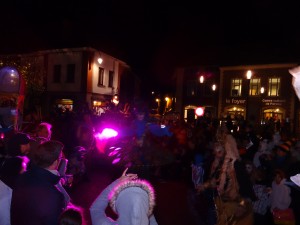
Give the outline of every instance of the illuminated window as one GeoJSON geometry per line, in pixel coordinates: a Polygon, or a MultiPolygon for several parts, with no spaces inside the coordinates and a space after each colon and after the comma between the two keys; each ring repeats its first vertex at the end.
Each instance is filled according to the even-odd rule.
{"type": "Polygon", "coordinates": [[[104,68],[100,67],[99,66],[98,77],[98,86],[103,86],[104,85],[103,81],[104,83],[104,68]]]}
{"type": "Polygon", "coordinates": [[[242,79],[232,79],[231,82],[231,95],[232,97],[241,96],[241,95],[242,79]]]}
{"type": "Polygon", "coordinates": [[[269,78],[268,92],[268,96],[279,96],[280,86],[280,78],[269,78]]]}
{"type": "Polygon", "coordinates": [[[251,96],[255,96],[260,95],[260,92],[261,82],[260,78],[253,78],[255,79],[251,79],[250,82],[249,95],[251,96]]]}

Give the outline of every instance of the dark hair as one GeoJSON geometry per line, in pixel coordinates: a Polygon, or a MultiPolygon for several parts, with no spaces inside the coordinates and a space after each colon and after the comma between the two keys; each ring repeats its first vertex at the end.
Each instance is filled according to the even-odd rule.
{"type": "Polygon", "coordinates": [[[23,167],[23,163],[27,164],[29,161],[29,159],[25,156],[15,156],[17,157],[3,158],[0,161],[0,180],[1,180],[7,185],[12,188],[14,185],[15,180],[17,176],[21,174],[23,167]]]}
{"type": "Polygon", "coordinates": [[[44,122],[42,122],[37,126],[36,131],[36,132],[40,132],[41,131],[45,128],[49,130],[51,130],[52,126],[50,123],[44,122]]]}
{"type": "Polygon", "coordinates": [[[286,176],[285,172],[283,170],[279,169],[275,169],[274,173],[276,177],[276,175],[278,175],[282,178],[285,178],[286,176]]]}
{"type": "Polygon", "coordinates": [[[32,149],[32,163],[43,168],[46,168],[53,164],[54,161],[58,159],[59,159],[60,156],[64,147],[65,146],[61,143],[61,142],[52,140],[44,142],[34,149],[32,149]]]}
{"type": "Polygon", "coordinates": [[[70,206],[72,207],[69,207],[63,211],[59,218],[59,225],[84,225],[86,224],[84,220],[83,214],[83,210],[79,207],[75,206],[70,206]]]}
{"type": "Polygon", "coordinates": [[[14,134],[10,137],[7,143],[6,150],[7,150],[7,154],[10,156],[24,155],[21,151],[21,145],[25,145],[29,143],[30,141],[29,135],[25,133],[19,132],[14,134]]]}

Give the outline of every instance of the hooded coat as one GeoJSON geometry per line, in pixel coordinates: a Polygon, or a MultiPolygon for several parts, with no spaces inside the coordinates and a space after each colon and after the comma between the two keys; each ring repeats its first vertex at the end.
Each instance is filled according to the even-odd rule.
{"type": "Polygon", "coordinates": [[[96,199],[90,208],[90,212],[92,220],[92,225],[150,225],[157,225],[156,219],[153,214],[153,210],[155,203],[155,198],[154,191],[152,187],[147,181],[141,180],[121,181],[119,178],[102,191],[100,195],[96,199]],[[109,204],[114,212],[118,215],[118,219],[115,221],[106,216],[105,210],[109,204]]]}

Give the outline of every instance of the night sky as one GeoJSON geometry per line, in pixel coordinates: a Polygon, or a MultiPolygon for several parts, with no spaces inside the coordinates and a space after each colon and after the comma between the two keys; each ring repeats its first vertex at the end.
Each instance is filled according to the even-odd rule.
{"type": "Polygon", "coordinates": [[[183,1],[149,1],[135,0],[123,1],[109,0],[87,1],[51,0],[32,1],[17,1],[1,2],[0,25],[1,30],[0,41],[0,54],[11,53],[20,53],[43,49],[75,47],[93,47],[112,55],[128,63],[137,74],[151,85],[157,80],[162,84],[167,84],[175,65],[231,65],[294,62],[299,63],[300,48],[299,7],[296,2],[263,0],[233,2],[229,1],[183,1]]]}

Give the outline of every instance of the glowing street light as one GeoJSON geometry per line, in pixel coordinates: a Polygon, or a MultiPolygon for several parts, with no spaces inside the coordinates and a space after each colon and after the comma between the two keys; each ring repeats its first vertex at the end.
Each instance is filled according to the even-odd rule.
{"type": "Polygon", "coordinates": [[[202,74],[199,79],[199,80],[201,84],[204,83],[204,76],[202,74]]]}
{"type": "Polygon", "coordinates": [[[212,90],[215,91],[216,89],[216,84],[213,84],[212,86],[212,90]]]}
{"type": "Polygon", "coordinates": [[[247,79],[250,80],[252,76],[252,71],[250,70],[248,70],[246,74],[247,79]]]}
{"type": "Polygon", "coordinates": [[[102,64],[103,60],[100,56],[97,61],[98,61],[99,64],[102,64]]]}
{"type": "Polygon", "coordinates": [[[248,70],[246,74],[247,81],[248,81],[247,83],[248,93],[246,97],[246,118],[248,121],[249,117],[249,111],[248,113],[249,107],[249,100],[250,90],[251,92],[250,87],[250,83],[252,75],[252,71],[250,70],[248,70]]]}

